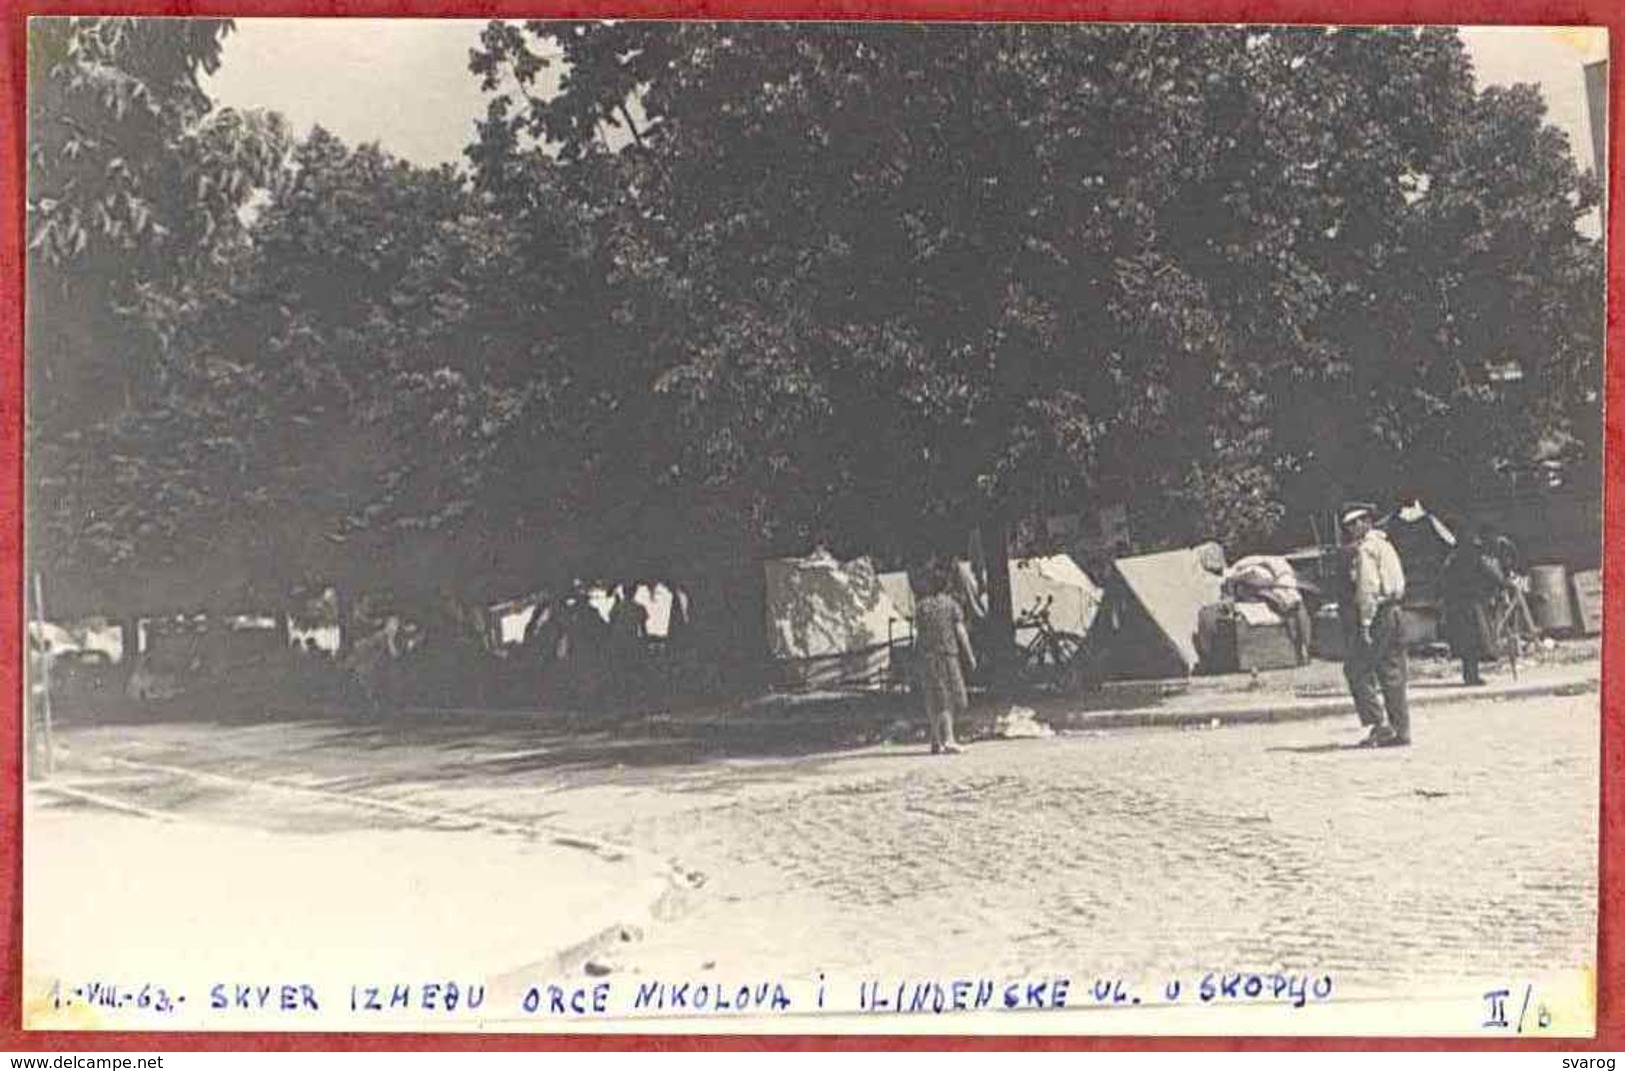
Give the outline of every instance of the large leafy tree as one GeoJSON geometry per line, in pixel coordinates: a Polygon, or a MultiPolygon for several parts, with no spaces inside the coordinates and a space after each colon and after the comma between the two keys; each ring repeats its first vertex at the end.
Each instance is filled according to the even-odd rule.
{"type": "MultiPolygon", "coordinates": [[[[472,510],[468,474],[480,468],[496,426],[529,384],[504,371],[491,324],[515,319],[499,291],[515,276],[511,234],[499,216],[478,211],[461,177],[451,168],[417,168],[369,144],[352,149],[319,127],[291,153],[289,179],[258,209],[247,233],[249,255],[187,339],[187,349],[227,371],[239,410],[237,426],[247,447],[240,467],[216,485],[261,549],[251,564],[282,589],[309,581],[367,587],[391,586],[403,571],[399,554],[424,534],[455,530],[472,510]]],[[[419,577],[430,589],[449,575],[419,577]]]]}
{"type": "Polygon", "coordinates": [[[1277,345],[1263,347],[1254,366],[1270,404],[1270,449],[1282,479],[1282,502],[1297,510],[1311,509],[1348,492],[1368,493],[1410,486],[1453,500],[1515,485],[1540,457],[1564,450],[1570,462],[1600,447],[1601,249],[1575,226],[1595,203],[1594,183],[1578,171],[1563,134],[1547,123],[1539,96],[1530,86],[1474,93],[1467,53],[1451,31],[1277,32],[1254,49],[1268,122],[1258,135],[1271,149],[1260,177],[1262,194],[1274,201],[1275,255],[1287,257],[1285,300],[1255,302],[1255,312],[1278,317],[1277,345]]]}
{"type": "Polygon", "coordinates": [[[31,295],[32,441],[50,553],[121,565],[188,560],[210,545],[281,584],[312,569],[379,585],[385,558],[419,561],[433,583],[514,569],[537,578],[668,569],[683,560],[800,549],[814,542],[904,557],[1105,493],[1161,504],[1143,519],[1152,536],[1257,541],[1330,494],[1419,481],[1441,487],[1492,486],[1535,456],[1594,449],[1602,258],[1573,228],[1593,194],[1529,90],[1475,92],[1463,47],[1452,32],[1071,27],[491,23],[471,63],[491,95],[467,181],[314,133],[284,164],[286,137],[275,119],[211,112],[195,78],[217,61],[221,24],[80,20],[48,24],[32,43],[31,295]]]}
{"type": "Polygon", "coordinates": [[[1391,361],[1398,374],[1382,397],[1385,408],[1374,421],[1379,445],[1373,455],[1395,475],[1453,499],[1556,479],[1577,480],[1600,476],[1604,261],[1600,243],[1581,236],[1576,223],[1596,205],[1595,181],[1579,173],[1564,135],[1545,122],[1545,107],[1533,86],[1491,90],[1472,100],[1468,120],[1454,129],[1427,176],[1427,188],[1408,204],[1399,233],[1409,255],[1394,274],[1390,299],[1405,311],[1395,349],[1411,361],[1391,361]]]}
{"type": "Polygon", "coordinates": [[[479,184],[498,205],[522,199],[540,176],[582,202],[610,285],[580,306],[618,350],[573,347],[560,355],[569,375],[592,381],[614,367],[613,407],[642,421],[622,426],[592,471],[615,496],[658,487],[714,506],[768,546],[833,545],[903,554],[981,524],[1081,501],[1107,485],[1163,507],[1146,511],[1153,537],[1268,540],[1290,512],[1327,506],[1330,496],[1423,481],[1460,488],[1501,480],[1560,430],[1572,435],[1600,350],[1600,255],[1573,227],[1592,199],[1564,144],[1527,91],[1475,93],[1466,52],[1452,31],[989,26],[963,27],[495,23],[472,60],[493,98],[472,158],[479,184]],[[1494,370],[1514,354],[1536,391],[1511,393],[1494,370]],[[551,64],[562,66],[557,93],[536,90],[551,64]]]}
{"type": "MultiPolygon", "coordinates": [[[[663,406],[678,426],[677,457],[652,479],[725,501],[731,514],[757,523],[760,538],[788,546],[818,539],[893,551],[916,543],[934,515],[973,525],[1060,474],[1084,472],[1101,428],[1122,408],[1121,367],[1113,370],[1113,344],[1145,329],[1111,313],[1112,299],[1143,280],[1139,265],[1120,263],[1132,209],[1091,188],[1086,206],[1063,194],[1081,187],[1056,131],[1086,123],[1093,101],[1041,88],[1044,78],[1075,82],[1082,58],[1051,33],[1032,29],[816,28],[616,25],[587,27],[529,26],[529,34],[551,38],[568,69],[559,95],[518,106],[499,94],[474,157],[484,184],[499,191],[519,174],[513,160],[556,157],[555,169],[596,177],[581,192],[600,208],[614,244],[640,243],[640,255],[613,254],[642,275],[640,297],[660,314],[627,357],[641,373],[625,384],[646,410],[663,406]]],[[[544,61],[523,31],[494,26],[476,63],[493,89],[534,79],[544,61]]],[[[1136,40],[1102,42],[1126,66],[1136,40]]]]}
{"type": "Polygon", "coordinates": [[[185,560],[230,512],[214,486],[218,473],[233,464],[239,435],[229,394],[209,389],[219,371],[200,364],[179,339],[244,252],[243,212],[256,192],[276,184],[286,144],[286,130],[276,116],[213,110],[197,79],[217,66],[227,21],[67,18],[32,21],[29,36],[28,274],[28,440],[31,549],[37,562],[90,587],[113,574],[185,560]]]}
{"type": "Polygon", "coordinates": [[[676,405],[679,482],[715,490],[787,546],[821,538],[870,549],[905,548],[947,516],[972,521],[1070,501],[1107,481],[1168,505],[1161,522],[1170,537],[1269,538],[1289,510],[1321,507],[1325,495],[1416,481],[1483,485],[1524,461],[1555,428],[1570,430],[1600,351],[1599,251],[1574,230],[1592,195],[1531,92],[1474,92],[1467,53],[1450,30],[1272,30],[1097,27],[871,27],[493,24],[473,62],[494,97],[472,157],[484,188],[511,199],[539,168],[564,178],[618,242],[637,240],[650,316],[624,356],[622,400],[662,395],[676,405]],[[1495,370],[1514,351],[1538,390],[1509,392],[1495,370]],[[550,63],[563,66],[557,94],[532,95],[550,63]]]}

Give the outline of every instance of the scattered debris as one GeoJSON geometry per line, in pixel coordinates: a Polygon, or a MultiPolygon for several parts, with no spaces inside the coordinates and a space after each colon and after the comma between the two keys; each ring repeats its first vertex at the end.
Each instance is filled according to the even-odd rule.
{"type": "Polygon", "coordinates": [[[1417,788],[1415,794],[1427,799],[1434,799],[1443,798],[1451,794],[1446,791],[1440,791],[1417,788]]]}
{"type": "Polygon", "coordinates": [[[583,967],[584,972],[589,976],[600,977],[616,972],[617,967],[612,961],[601,957],[596,957],[586,961],[583,967]]]}
{"type": "Polygon", "coordinates": [[[1039,722],[1035,711],[1031,708],[1020,706],[1013,706],[997,718],[993,735],[1005,739],[1028,738],[1045,738],[1054,736],[1054,730],[1046,724],[1039,722]]]}
{"type": "Polygon", "coordinates": [[[709,971],[715,969],[717,965],[717,961],[713,959],[704,961],[701,965],[701,970],[709,971]]]}
{"type": "Polygon", "coordinates": [[[620,940],[627,943],[643,939],[643,933],[640,928],[633,926],[629,926],[621,928],[620,935],[620,940]]]}

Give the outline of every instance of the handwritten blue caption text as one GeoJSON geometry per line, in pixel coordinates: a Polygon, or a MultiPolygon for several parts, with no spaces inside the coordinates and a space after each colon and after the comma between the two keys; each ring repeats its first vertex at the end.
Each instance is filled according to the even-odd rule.
{"type": "Polygon", "coordinates": [[[1212,972],[1142,988],[1119,978],[1050,977],[1012,982],[981,978],[866,980],[834,987],[821,976],[814,982],[633,979],[567,983],[539,981],[522,987],[515,1007],[493,1007],[484,982],[444,980],[320,987],[309,982],[215,983],[196,995],[155,983],[124,984],[113,981],[52,984],[48,999],[57,1010],[79,1006],[156,1016],[201,1010],[209,1014],[295,1017],[337,1012],[361,1016],[406,1013],[448,1015],[584,1018],[642,1013],[747,1014],[823,1011],[881,1015],[1050,1010],[1087,1007],[1130,1007],[1143,1004],[1274,1004],[1295,1008],[1332,999],[1333,976],[1283,973],[1212,972]]]}

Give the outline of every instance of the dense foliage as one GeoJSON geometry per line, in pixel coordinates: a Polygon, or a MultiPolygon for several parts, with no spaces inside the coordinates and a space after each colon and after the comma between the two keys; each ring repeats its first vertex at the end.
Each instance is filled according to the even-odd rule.
{"type": "Polygon", "coordinates": [[[227,24],[217,20],[33,19],[29,37],[28,364],[29,535],[35,560],[59,573],[104,575],[176,561],[217,546],[239,512],[230,477],[243,457],[243,405],[228,371],[191,345],[191,325],[251,254],[242,215],[257,191],[276,190],[289,137],[278,116],[212,110],[198,77],[216,68],[227,24]]]}
{"type": "Polygon", "coordinates": [[[247,537],[256,569],[282,584],[321,570],[382,584],[387,560],[405,558],[419,581],[467,585],[477,576],[630,575],[691,561],[830,547],[901,557],[962,542],[968,528],[1135,496],[1147,537],[1265,543],[1301,512],[1407,483],[1457,496],[1511,485],[1539,462],[1599,455],[1602,253],[1574,227],[1595,196],[1531,89],[1474,91],[1468,57],[1453,31],[1146,27],[491,23],[470,63],[490,96],[465,175],[416,167],[318,131],[291,152],[275,118],[210,113],[195,76],[218,61],[220,24],[73,19],[35,33],[31,296],[54,327],[31,333],[33,434],[51,550],[75,562],[139,565],[247,537]]]}
{"type": "Polygon", "coordinates": [[[494,26],[474,64],[494,96],[473,160],[481,187],[509,197],[529,167],[591,177],[579,194],[634,245],[622,259],[653,304],[622,399],[670,401],[682,433],[656,453],[691,487],[717,487],[788,547],[822,540],[864,550],[908,548],[940,528],[1130,494],[1165,506],[1151,521],[1168,538],[1270,539],[1288,513],[1411,484],[1452,494],[1503,485],[1558,442],[1595,441],[1602,327],[1600,248],[1574,229],[1595,198],[1531,90],[1474,92],[1467,55],[1454,32],[1011,26],[728,26],[626,24],[494,26]],[[542,100],[525,93],[549,62],[564,65],[561,91],[542,100]],[[1523,373],[1516,387],[1494,377],[1512,363],[1523,373]]]}

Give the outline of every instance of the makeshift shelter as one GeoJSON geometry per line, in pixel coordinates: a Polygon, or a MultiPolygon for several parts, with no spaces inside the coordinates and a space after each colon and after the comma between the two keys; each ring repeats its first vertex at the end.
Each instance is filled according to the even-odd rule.
{"type": "Polygon", "coordinates": [[[1047,601],[1050,624],[1055,630],[1081,637],[1089,633],[1101,603],[1103,592],[1070,556],[1064,553],[1051,556],[1010,560],[1010,571],[1013,612],[1018,622],[1025,613],[1043,609],[1047,601]]]}
{"type": "Polygon", "coordinates": [[[49,622],[29,621],[28,630],[34,650],[43,650],[52,656],[81,650],[81,646],[66,628],[49,622]]]}
{"type": "Polygon", "coordinates": [[[880,574],[878,579],[885,594],[896,611],[906,619],[912,619],[915,611],[915,598],[910,575],[904,570],[880,574]]]}
{"type": "Polygon", "coordinates": [[[764,563],[768,648],[782,681],[792,687],[814,689],[879,686],[892,680],[891,648],[895,642],[906,642],[911,634],[907,619],[896,609],[871,564],[863,558],[842,564],[825,553],[804,558],[772,560],[764,563]]]}
{"type": "Polygon", "coordinates": [[[1117,559],[1107,582],[1106,597],[1109,613],[1095,630],[1095,640],[1104,648],[1107,673],[1120,678],[1153,679],[1186,676],[1196,669],[1200,660],[1197,645],[1201,609],[1222,599],[1223,551],[1214,543],[1196,547],[1117,559]]]}
{"type": "MultiPolygon", "coordinates": [[[[1013,620],[1019,621],[1026,612],[1043,609],[1047,599],[1051,626],[1057,630],[1080,636],[1087,634],[1103,599],[1103,592],[1068,554],[1010,560],[1010,570],[1013,620]]],[[[881,586],[901,617],[911,621],[914,614],[914,596],[908,572],[893,572],[880,575],[881,586]]],[[[986,617],[986,599],[968,562],[959,561],[956,573],[957,592],[970,605],[972,617],[986,617]]]]}
{"type": "Polygon", "coordinates": [[[879,579],[882,589],[897,613],[907,624],[907,628],[903,630],[903,635],[911,641],[913,633],[912,624],[915,612],[915,598],[911,580],[908,572],[898,571],[880,574],[879,579]]]}

